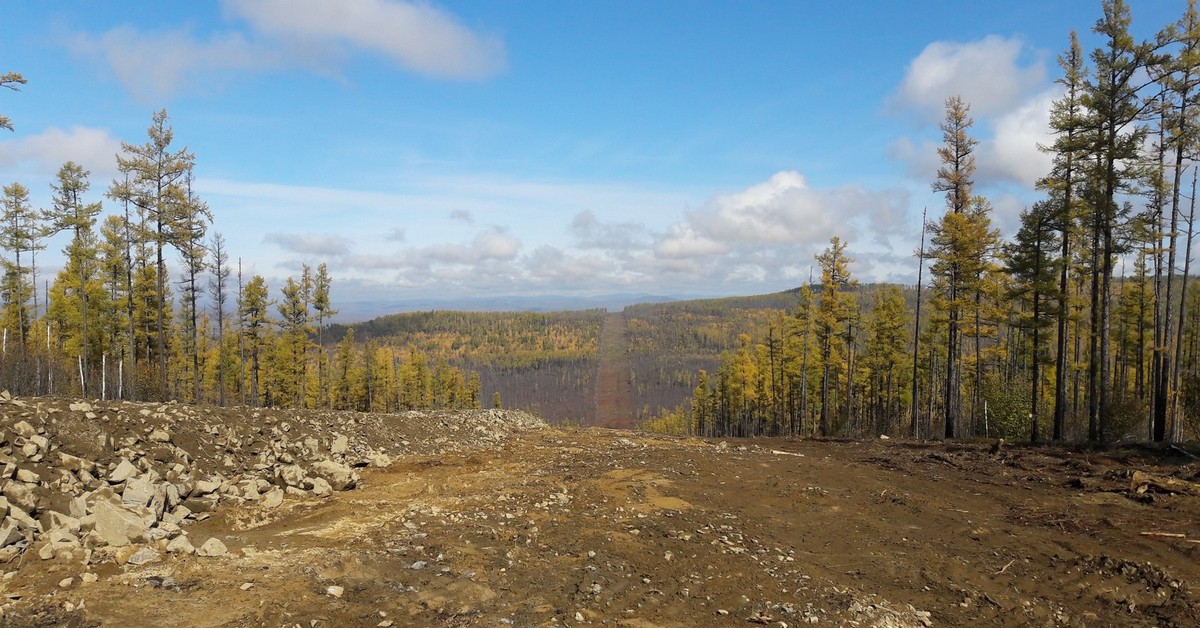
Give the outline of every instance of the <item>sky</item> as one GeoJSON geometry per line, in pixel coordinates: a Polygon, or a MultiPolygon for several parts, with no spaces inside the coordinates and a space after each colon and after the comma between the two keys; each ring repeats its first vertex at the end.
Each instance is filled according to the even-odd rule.
{"type": "MultiPolygon", "coordinates": [[[[441,299],[629,294],[674,297],[747,295],[793,288],[807,281],[817,255],[835,235],[846,241],[858,279],[915,284],[922,210],[941,215],[945,199],[932,192],[944,99],[959,94],[971,105],[977,139],[977,191],[992,201],[994,222],[1010,237],[1021,210],[1039,198],[1033,184],[1050,162],[1036,147],[1047,142],[1048,108],[1057,94],[1057,58],[1075,29],[1086,51],[1099,44],[1089,30],[1101,14],[1099,0],[797,2],[788,0],[553,0],[408,2],[399,0],[224,0],[214,2],[65,1],[0,4],[0,72],[18,71],[29,81],[18,93],[0,89],[0,112],[13,119],[14,132],[0,131],[0,181],[26,184],[36,206],[48,206],[55,172],[70,159],[91,171],[91,200],[104,200],[122,143],[143,144],[154,111],[167,108],[177,144],[196,154],[194,190],[210,205],[218,231],[247,276],[260,273],[276,291],[304,265],[329,264],[333,300],[356,312],[441,299]]],[[[1184,13],[1183,0],[1131,1],[1134,36],[1146,39],[1184,13]]],[[[51,240],[41,263],[52,274],[61,264],[66,235],[51,240]]]]}

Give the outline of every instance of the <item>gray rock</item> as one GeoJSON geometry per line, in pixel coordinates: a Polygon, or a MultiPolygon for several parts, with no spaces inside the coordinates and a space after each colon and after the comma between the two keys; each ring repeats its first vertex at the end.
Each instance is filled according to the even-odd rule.
{"type": "Polygon", "coordinates": [[[24,538],[24,535],[21,533],[19,524],[14,519],[6,516],[0,523],[0,548],[9,546],[24,538]]]}
{"type": "Polygon", "coordinates": [[[17,422],[13,426],[13,431],[18,435],[25,438],[29,438],[37,434],[36,430],[29,422],[22,420],[17,422]]]}
{"type": "Polygon", "coordinates": [[[330,450],[332,454],[345,454],[348,448],[348,437],[344,435],[340,435],[331,443],[330,450]]]}
{"type": "Polygon", "coordinates": [[[166,431],[161,429],[156,429],[149,434],[148,438],[151,442],[162,443],[170,443],[173,437],[166,431]]]}
{"type": "Polygon", "coordinates": [[[336,490],[348,490],[354,487],[357,483],[359,479],[358,475],[348,466],[329,460],[323,460],[313,464],[313,470],[319,476],[324,479],[336,490]]]}
{"type": "Polygon", "coordinates": [[[37,498],[34,492],[35,486],[21,481],[6,481],[2,490],[0,490],[0,494],[7,498],[11,505],[17,506],[26,511],[30,511],[34,509],[37,502],[37,498]]]}
{"type": "Polygon", "coordinates": [[[186,536],[181,535],[173,539],[167,544],[166,551],[173,554],[179,553],[191,555],[197,551],[186,536]]]}
{"type": "Polygon", "coordinates": [[[70,553],[81,547],[78,537],[63,529],[55,529],[42,536],[46,542],[39,548],[38,553],[39,557],[43,560],[49,560],[57,557],[64,553],[70,553]]]}
{"type": "Polygon", "coordinates": [[[77,472],[82,471],[93,472],[95,469],[95,463],[60,451],[58,454],[60,458],[60,467],[77,472]]]}
{"type": "Polygon", "coordinates": [[[128,459],[122,458],[115,469],[110,473],[108,478],[109,482],[115,484],[124,482],[137,475],[138,471],[137,467],[132,464],[128,459]]]}
{"type": "Polygon", "coordinates": [[[228,555],[228,550],[224,543],[215,537],[211,537],[196,551],[196,555],[204,557],[218,557],[228,555]]]}
{"type": "Polygon", "coordinates": [[[316,496],[324,498],[325,497],[331,497],[334,491],[332,485],[323,478],[318,477],[314,478],[308,478],[307,480],[312,486],[312,491],[316,496]]]}
{"type": "Polygon", "coordinates": [[[209,480],[203,480],[196,482],[194,493],[201,495],[208,495],[217,492],[221,487],[222,483],[217,481],[209,480]]]}
{"type": "Polygon", "coordinates": [[[14,477],[19,481],[27,483],[35,484],[40,481],[40,477],[37,473],[27,469],[18,469],[14,477]]]}
{"type": "Polygon", "coordinates": [[[40,532],[42,528],[40,523],[32,518],[26,511],[15,504],[10,504],[9,513],[9,517],[15,520],[23,529],[34,530],[40,532]]]}
{"type": "Polygon", "coordinates": [[[40,518],[43,528],[48,531],[64,530],[76,535],[80,531],[81,523],[78,518],[55,511],[51,510],[43,513],[40,518]]]}
{"type": "Polygon", "coordinates": [[[372,452],[366,457],[366,461],[369,466],[377,468],[386,468],[392,464],[392,459],[387,454],[379,452],[372,452]]]}
{"type": "Polygon", "coordinates": [[[282,489],[275,487],[262,496],[262,500],[261,503],[268,508],[275,508],[281,505],[284,499],[285,493],[282,489]]]}
{"type": "Polygon", "coordinates": [[[303,486],[305,475],[304,470],[295,464],[281,466],[276,468],[275,476],[287,486],[299,488],[303,486]]]}
{"type": "Polygon", "coordinates": [[[157,562],[161,560],[161,556],[159,552],[149,547],[143,547],[134,554],[128,559],[128,564],[135,565],[139,565],[152,562],[157,562]]]}
{"type": "Polygon", "coordinates": [[[154,487],[146,478],[137,478],[127,481],[125,488],[121,496],[122,503],[132,506],[147,506],[150,502],[154,495],[154,487]]]}
{"type": "Polygon", "coordinates": [[[105,501],[96,502],[93,512],[95,519],[95,531],[109,546],[118,547],[127,545],[144,537],[146,531],[149,527],[141,515],[120,505],[105,501]]]}

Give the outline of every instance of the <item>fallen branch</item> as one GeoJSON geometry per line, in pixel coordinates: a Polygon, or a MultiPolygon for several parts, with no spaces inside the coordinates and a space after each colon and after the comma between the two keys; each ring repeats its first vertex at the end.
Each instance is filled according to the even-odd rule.
{"type": "Polygon", "coordinates": [[[1131,489],[1140,494],[1145,492],[1149,488],[1153,488],[1167,492],[1200,496],[1200,484],[1169,477],[1157,476],[1135,470],[1131,482],[1131,489]]]}
{"type": "Polygon", "coordinates": [[[1186,539],[1187,535],[1180,533],[1161,532],[1155,531],[1141,531],[1141,536],[1155,537],[1174,538],[1186,539]]]}
{"type": "Polygon", "coordinates": [[[1004,574],[1009,567],[1015,563],[1015,559],[1011,560],[998,571],[992,575],[997,575],[1004,574]]]}
{"type": "Polygon", "coordinates": [[[1200,460],[1200,456],[1195,455],[1183,448],[1173,444],[1168,448],[1176,452],[1184,455],[1194,460],[1200,460]]]}

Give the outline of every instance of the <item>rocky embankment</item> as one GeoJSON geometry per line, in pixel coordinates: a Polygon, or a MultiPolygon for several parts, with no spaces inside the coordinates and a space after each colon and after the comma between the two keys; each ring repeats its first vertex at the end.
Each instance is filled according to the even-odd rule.
{"type": "Polygon", "coordinates": [[[524,413],[486,410],[449,413],[374,415],[344,412],[296,412],[242,408],[233,409],[114,401],[75,401],[51,398],[16,399],[3,391],[0,404],[0,564],[36,560],[60,560],[83,564],[82,580],[95,579],[90,567],[99,563],[138,564],[156,561],[166,552],[218,557],[227,551],[220,539],[192,539],[187,524],[207,518],[213,510],[230,504],[275,509],[291,496],[326,497],[361,485],[360,468],[389,466],[393,456],[468,450],[502,443],[513,430],[540,427],[541,421],[524,413]]]}

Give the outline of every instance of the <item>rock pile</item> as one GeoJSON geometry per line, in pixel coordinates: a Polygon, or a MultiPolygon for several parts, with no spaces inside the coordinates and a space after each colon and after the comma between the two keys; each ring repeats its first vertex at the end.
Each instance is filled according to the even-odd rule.
{"type": "Polygon", "coordinates": [[[43,560],[59,559],[140,564],[160,560],[162,552],[220,556],[227,551],[219,539],[210,539],[197,548],[188,538],[185,526],[225,503],[254,503],[264,508],[277,508],[287,496],[328,496],[360,485],[359,468],[390,466],[392,455],[456,450],[494,444],[516,430],[540,427],[540,420],[519,412],[495,411],[389,415],[367,415],[352,413],[209,408],[167,404],[69,401],[50,398],[17,399],[0,392],[0,564],[32,549],[43,560]]]}

